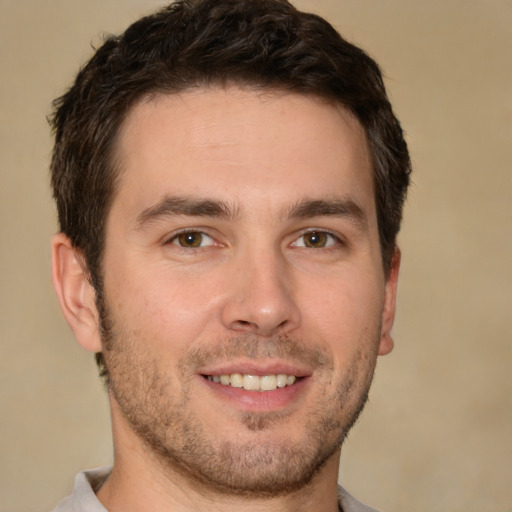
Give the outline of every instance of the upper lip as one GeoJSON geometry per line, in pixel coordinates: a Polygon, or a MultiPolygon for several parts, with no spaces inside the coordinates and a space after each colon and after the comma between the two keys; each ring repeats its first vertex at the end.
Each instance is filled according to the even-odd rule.
{"type": "Polygon", "coordinates": [[[281,361],[269,361],[263,362],[245,361],[235,362],[231,361],[200,369],[199,374],[204,375],[230,375],[235,373],[259,376],[284,374],[287,375],[293,375],[297,377],[305,377],[311,375],[312,371],[293,363],[281,361]]]}

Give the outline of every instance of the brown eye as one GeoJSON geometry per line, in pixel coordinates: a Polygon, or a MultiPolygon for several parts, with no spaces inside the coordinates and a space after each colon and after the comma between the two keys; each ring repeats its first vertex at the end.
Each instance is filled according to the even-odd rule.
{"type": "Polygon", "coordinates": [[[182,247],[189,248],[196,248],[201,246],[203,241],[204,235],[199,232],[185,232],[180,234],[175,238],[174,242],[182,247]]]}
{"type": "Polygon", "coordinates": [[[303,235],[304,245],[311,248],[323,248],[327,246],[329,241],[329,235],[324,232],[313,231],[303,235]]]}

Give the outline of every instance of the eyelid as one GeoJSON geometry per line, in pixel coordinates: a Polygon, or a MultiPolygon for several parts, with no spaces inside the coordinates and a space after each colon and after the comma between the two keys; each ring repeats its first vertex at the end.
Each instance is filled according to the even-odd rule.
{"type": "Polygon", "coordinates": [[[207,229],[203,227],[187,227],[174,231],[170,234],[163,238],[162,245],[174,245],[180,248],[185,249],[188,251],[222,244],[211,234],[209,234],[207,229]],[[177,239],[182,235],[189,233],[195,233],[200,234],[204,237],[212,241],[213,242],[206,245],[202,245],[196,248],[192,247],[187,248],[182,246],[178,243],[176,243],[177,239]]]}
{"type": "Polygon", "coordinates": [[[336,245],[345,245],[345,242],[342,236],[324,228],[308,228],[301,231],[291,244],[291,246],[296,247],[304,247],[308,248],[305,244],[297,245],[297,241],[301,239],[305,236],[312,233],[317,233],[326,235],[334,240],[335,244],[330,244],[325,247],[315,249],[327,249],[332,247],[336,245]]]}

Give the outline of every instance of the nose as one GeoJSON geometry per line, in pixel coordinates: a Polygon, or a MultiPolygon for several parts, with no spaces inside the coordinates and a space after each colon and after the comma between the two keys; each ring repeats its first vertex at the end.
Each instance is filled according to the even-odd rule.
{"type": "Polygon", "coordinates": [[[252,257],[240,258],[233,266],[230,278],[231,285],[222,309],[222,322],[227,329],[243,333],[249,333],[265,337],[289,332],[297,328],[300,324],[300,311],[295,299],[291,273],[284,262],[280,260],[278,254],[263,254],[260,250],[258,255],[253,254],[252,257]]]}

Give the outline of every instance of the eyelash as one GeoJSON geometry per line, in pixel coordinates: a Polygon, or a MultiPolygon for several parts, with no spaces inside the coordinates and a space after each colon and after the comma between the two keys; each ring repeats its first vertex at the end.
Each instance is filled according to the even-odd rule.
{"type": "MultiPolygon", "coordinates": [[[[187,250],[199,249],[211,246],[218,245],[213,237],[199,229],[186,229],[174,234],[164,242],[164,245],[172,244],[187,250]],[[180,237],[186,236],[188,235],[199,235],[199,240],[197,245],[184,245],[179,242],[180,237]],[[205,245],[207,246],[201,245],[205,237],[212,242],[205,245]]],[[[292,242],[291,246],[295,247],[317,249],[328,249],[335,245],[343,245],[343,241],[337,236],[330,232],[319,229],[311,229],[302,233],[292,242]],[[322,237],[325,237],[325,245],[316,247],[305,242],[305,237],[309,235],[317,235],[322,241],[322,237]],[[298,242],[302,240],[302,244],[298,242]]]]}
{"type": "Polygon", "coordinates": [[[164,245],[172,244],[177,246],[183,249],[198,249],[210,246],[217,245],[214,238],[203,231],[199,229],[186,229],[174,234],[168,239],[164,243],[164,245]],[[190,245],[192,246],[182,245],[179,241],[180,237],[188,236],[186,235],[199,235],[200,237],[198,246],[190,245]],[[213,243],[209,243],[205,246],[200,245],[205,237],[209,239],[213,243]]]}
{"type": "Polygon", "coordinates": [[[311,229],[302,233],[292,244],[292,246],[297,247],[306,248],[325,249],[329,249],[336,245],[343,245],[343,243],[339,236],[337,236],[330,232],[320,229],[311,229]],[[326,237],[326,245],[320,247],[316,247],[309,245],[308,246],[304,240],[304,238],[309,235],[316,235],[322,237],[326,237]],[[300,246],[297,242],[300,240],[304,241],[300,246]]]}

